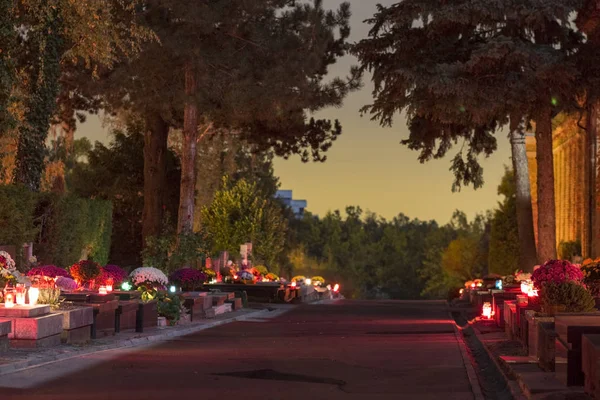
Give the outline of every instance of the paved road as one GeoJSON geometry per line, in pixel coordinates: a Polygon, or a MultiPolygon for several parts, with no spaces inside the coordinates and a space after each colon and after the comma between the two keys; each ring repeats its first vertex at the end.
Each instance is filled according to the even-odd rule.
{"type": "Polygon", "coordinates": [[[274,319],[234,323],[161,344],[156,347],[124,352],[109,352],[54,364],[11,375],[0,377],[0,399],[31,400],[94,400],[117,399],[164,400],[187,399],[368,399],[453,400],[474,399],[459,347],[443,303],[413,302],[362,302],[344,301],[333,304],[300,306],[274,319]]]}

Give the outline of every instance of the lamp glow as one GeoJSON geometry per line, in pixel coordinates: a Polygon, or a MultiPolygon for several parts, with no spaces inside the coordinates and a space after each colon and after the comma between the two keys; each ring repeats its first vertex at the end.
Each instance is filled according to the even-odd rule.
{"type": "Polygon", "coordinates": [[[459,295],[460,293],[461,295],[464,293],[464,289],[461,288],[459,291],[459,295]]]}
{"type": "Polygon", "coordinates": [[[297,283],[295,281],[291,283],[292,288],[293,287],[296,287],[297,283]]]}
{"type": "Polygon", "coordinates": [[[176,288],[173,284],[172,286],[170,286],[169,290],[171,293],[175,293],[176,292],[176,288]]]}
{"type": "Polygon", "coordinates": [[[106,288],[107,292],[112,292],[113,290],[113,286],[111,285],[106,285],[106,288]]]}
{"type": "Polygon", "coordinates": [[[127,291],[131,290],[132,286],[131,283],[127,282],[123,282],[121,286],[121,288],[123,291],[127,291]]]}
{"type": "Polygon", "coordinates": [[[333,290],[334,292],[338,292],[340,287],[339,284],[335,284],[333,290]]]}
{"type": "Polygon", "coordinates": [[[107,290],[106,286],[100,286],[99,289],[99,294],[105,295],[107,294],[107,290]]]}
{"type": "Polygon", "coordinates": [[[39,289],[35,287],[31,287],[28,292],[29,296],[29,305],[33,305],[32,306],[37,304],[39,296],[39,289]]]}
{"type": "Polygon", "coordinates": [[[306,279],[305,282],[306,285],[311,285],[312,281],[311,279],[306,279]]]}
{"type": "Polygon", "coordinates": [[[501,290],[503,289],[503,281],[501,280],[497,280],[496,283],[496,289],[501,290]]]}

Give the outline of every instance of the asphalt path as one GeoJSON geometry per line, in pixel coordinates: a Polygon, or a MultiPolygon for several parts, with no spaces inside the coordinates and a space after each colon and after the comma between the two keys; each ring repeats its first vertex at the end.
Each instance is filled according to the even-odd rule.
{"type": "Polygon", "coordinates": [[[465,400],[474,398],[458,342],[445,304],[441,302],[349,301],[345,300],[332,304],[299,306],[275,318],[232,323],[146,348],[106,352],[56,363],[0,377],[0,400],[71,400],[138,399],[142,400],[213,399],[225,400],[252,399],[356,399],[465,400]]]}

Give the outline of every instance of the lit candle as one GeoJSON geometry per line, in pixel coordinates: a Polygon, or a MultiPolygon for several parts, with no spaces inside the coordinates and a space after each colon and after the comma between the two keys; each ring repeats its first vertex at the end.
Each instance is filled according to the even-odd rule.
{"type": "Polygon", "coordinates": [[[491,305],[489,302],[485,302],[483,305],[483,309],[482,316],[486,319],[491,319],[492,313],[491,305]]]}
{"type": "Polygon", "coordinates": [[[39,297],[39,289],[34,287],[31,287],[28,292],[29,294],[29,304],[33,306],[34,305],[36,305],[39,297]]]}
{"type": "Polygon", "coordinates": [[[18,284],[16,290],[17,291],[16,296],[16,304],[19,305],[25,305],[26,303],[26,289],[24,285],[20,284],[18,284]]]}
{"type": "Polygon", "coordinates": [[[113,286],[111,285],[106,285],[106,291],[108,292],[112,292],[113,290],[113,286]]]}
{"type": "Polygon", "coordinates": [[[107,294],[107,290],[106,286],[100,286],[99,290],[99,294],[107,294]]]}
{"type": "Polygon", "coordinates": [[[5,308],[9,308],[14,307],[14,297],[13,293],[6,293],[5,296],[5,308]]]}

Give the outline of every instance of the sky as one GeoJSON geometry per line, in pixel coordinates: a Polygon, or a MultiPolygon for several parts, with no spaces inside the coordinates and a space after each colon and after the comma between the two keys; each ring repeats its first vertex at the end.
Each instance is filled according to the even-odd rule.
{"type": "MultiPolygon", "coordinates": [[[[435,220],[442,224],[448,223],[454,210],[461,209],[471,218],[476,214],[495,207],[499,199],[497,187],[504,172],[504,166],[510,164],[510,146],[505,133],[497,133],[498,151],[483,161],[485,185],[480,189],[464,188],[456,194],[451,191],[453,176],[449,170],[451,158],[457,150],[451,150],[446,158],[421,164],[418,160],[418,152],[408,149],[399,142],[409,136],[405,119],[399,114],[391,128],[383,128],[366,116],[360,117],[359,108],[372,102],[372,87],[370,77],[366,75],[363,88],[347,97],[342,107],[322,110],[315,117],[341,120],[343,133],[328,152],[326,163],[302,163],[297,156],[287,160],[279,159],[275,160],[275,173],[280,179],[282,189],[293,190],[294,199],[304,199],[308,201],[307,210],[320,216],[337,209],[343,210],[347,205],[355,205],[389,219],[401,213],[422,220],[435,220]]],[[[369,25],[362,22],[375,14],[377,2],[385,5],[394,4],[398,0],[350,0],[352,13],[351,30],[351,41],[358,41],[368,36],[369,25]]],[[[108,141],[108,134],[98,117],[90,117],[87,123],[78,129],[77,134],[104,142],[108,141]]],[[[347,56],[330,69],[330,76],[345,76],[351,66],[358,62],[353,56],[347,56]]],[[[336,9],[343,0],[324,0],[324,8],[336,9]]]]}

